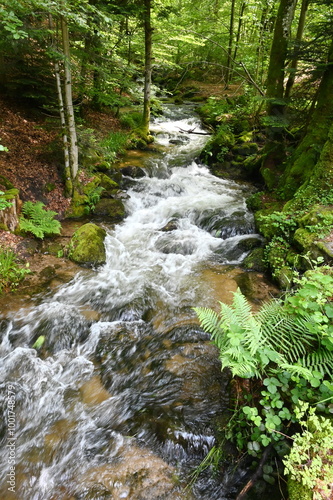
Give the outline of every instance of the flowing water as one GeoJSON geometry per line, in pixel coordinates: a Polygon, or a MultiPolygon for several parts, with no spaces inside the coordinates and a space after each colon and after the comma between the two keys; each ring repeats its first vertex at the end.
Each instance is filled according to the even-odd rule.
{"type": "Polygon", "coordinates": [[[221,373],[217,352],[197,323],[192,306],[215,306],[218,300],[229,300],[237,287],[237,278],[243,273],[239,266],[246,254],[249,242],[257,240],[252,215],[247,211],[245,199],[250,187],[212,176],[206,167],[195,159],[208,137],[183,131],[203,132],[191,106],[167,106],[163,117],[154,121],[152,128],[161,151],[146,157],[144,165],[145,176],[139,179],[127,179],[129,186],[125,220],[114,228],[102,223],[108,233],[106,239],[107,263],[98,269],[81,271],[70,283],[43,297],[35,297],[34,304],[0,317],[1,346],[0,353],[1,408],[4,418],[1,424],[1,443],[0,498],[26,500],[77,499],[216,499],[233,498],[235,492],[230,485],[230,475],[227,469],[217,479],[207,473],[190,488],[185,488],[191,472],[214,445],[216,430],[223,420],[228,404],[227,377],[221,373]],[[31,347],[41,335],[45,336],[44,348],[37,350],[31,347]]]}

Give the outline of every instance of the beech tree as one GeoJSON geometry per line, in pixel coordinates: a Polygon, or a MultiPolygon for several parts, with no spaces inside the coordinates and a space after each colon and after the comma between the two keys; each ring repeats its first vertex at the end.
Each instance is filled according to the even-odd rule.
{"type": "Polygon", "coordinates": [[[287,55],[288,43],[290,39],[290,31],[296,4],[296,0],[280,0],[279,8],[276,21],[271,49],[266,86],[267,86],[266,97],[268,101],[267,108],[268,114],[277,116],[283,113],[284,103],[282,102],[284,94],[284,86],[285,66],[287,55]]]}
{"type": "Polygon", "coordinates": [[[151,91],[152,65],[152,37],[151,14],[151,0],[144,0],[145,11],[144,12],[144,22],[145,44],[145,67],[144,90],[143,119],[143,127],[145,135],[148,136],[149,134],[150,111],[151,91]]]}

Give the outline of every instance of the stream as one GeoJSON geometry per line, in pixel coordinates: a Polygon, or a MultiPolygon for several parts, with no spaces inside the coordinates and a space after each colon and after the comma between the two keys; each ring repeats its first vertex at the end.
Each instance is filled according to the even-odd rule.
{"type": "Polygon", "coordinates": [[[196,158],[209,137],[184,131],[203,132],[192,105],[166,105],[164,115],[151,124],[160,151],[148,154],[141,160],[145,175],[138,179],[127,178],[126,219],[114,227],[103,221],[99,223],[107,230],[106,245],[107,263],[98,269],[84,269],[68,283],[35,298],[20,309],[0,315],[0,356],[1,411],[4,417],[0,424],[1,449],[0,498],[24,500],[95,500],[99,499],[164,500],[188,499],[219,500],[234,498],[246,472],[240,468],[235,473],[227,466],[215,476],[208,469],[189,488],[190,476],[216,442],[216,435],[228,412],[228,377],[222,373],[216,349],[199,326],[192,306],[218,307],[218,301],[231,301],[233,292],[246,281],[256,282],[262,300],[269,297],[269,286],[260,274],[243,272],[241,264],[250,249],[261,239],[255,232],[252,214],[247,210],[245,200],[252,189],[249,185],[215,177],[196,158]],[[39,351],[31,347],[40,335],[45,335],[45,343],[39,351]]]}

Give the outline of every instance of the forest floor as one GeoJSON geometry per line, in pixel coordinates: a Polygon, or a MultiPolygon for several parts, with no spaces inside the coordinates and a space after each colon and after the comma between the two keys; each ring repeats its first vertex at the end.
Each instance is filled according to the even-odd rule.
{"type": "MultiPolygon", "coordinates": [[[[42,201],[48,209],[57,212],[58,218],[62,220],[71,200],[64,196],[64,185],[61,172],[63,163],[63,157],[61,139],[61,131],[58,118],[44,115],[41,111],[8,99],[0,95],[0,107],[2,111],[0,119],[0,144],[8,148],[8,152],[0,152],[0,190],[5,191],[5,187],[1,182],[1,175],[9,180],[20,192],[19,196],[22,201],[42,201]]],[[[99,131],[100,136],[120,129],[119,120],[110,114],[97,112],[87,111],[85,116],[86,126],[99,131]]],[[[15,251],[18,245],[22,242],[23,238],[6,231],[0,230],[0,246],[9,247],[15,251]]]]}

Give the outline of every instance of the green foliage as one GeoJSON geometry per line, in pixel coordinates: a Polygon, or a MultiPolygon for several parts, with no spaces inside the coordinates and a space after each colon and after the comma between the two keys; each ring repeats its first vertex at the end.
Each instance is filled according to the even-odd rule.
{"type": "Polygon", "coordinates": [[[129,112],[121,115],[120,119],[120,123],[125,127],[130,129],[134,129],[141,126],[142,124],[142,113],[138,112],[129,112]]]}
{"type": "Polygon", "coordinates": [[[309,326],[313,334],[317,335],[321,346],[333,352],[333,307],[332,303],[333,291],[333,280],[332,269],[327,266],[307,271],[300,279],[296,279],[298,287],[294,293],[287,296],[284,305],[285,309],[289,314],[299,318],[306,317],[310,318],[309,326]]]}
{"type": "Polygon", "coordinates": [[[23,268],[19,263],[15,253],[12,250],[0,248],[0,293],[4,290],[2,289],[10,288],[10,290],[14,291],[25,276],[30,273],[29,264],[26,264],[23,268]]]}
{"type": "Polygon", "coordinates": [[[85,207],[85,212],[88,214],[94,211],[96,205],[100,199],[101,195],[101,194],[104,190],[104,188],[100,186],[97,186],[87,192],[87,196],[88,200],[87,199],[87,204],[85,207]]]}
{"type": "Polygon", "coordinates": [[[61,223],[53,218],[58,214],[53,211],[44,209],[45,205],[41,202],[34,203],[30,201],[23,203],[22,210],[23,216],[20,216],[20,229],[25,232],[29,232],[38,238],[43,239],[45,235],[53,235],[60,234],[61,228],[61,223]]]}
{"type": "Polygon", "coordinates": [[[332,490],[330,486],[333,482],[333,460],[332,447],[333,425],[331,420],[316,415],[314,408],[310,408],[306,418],[305,414],[309,407],[309,404],[301,404],[300,409],[295,411],[303,432],[293,435],[293,443],[288,457],[283,460],[285,467],[285,473],[295,480],[299,482],[313,492],[313,498],[319,500],[325,498],[329,498],[332,490]]]}
{"type": "Polygon", "coordinates": [[[117,155],[124,152],[129,141],[128,134],[123,132],[114,132],[110,134],[106,138],[101,141],[101,145],[105,151],[105,159],[111,162],[115,161],[117,155]]]}
{"type": "Polygon", "coordinates": [[[297,223],[295,213],[292,214],[287,212],[275,211],[268,215],[262,214],[258,214],[258,223],[265,226],[269,228],[273,231],[274,236],[279,236],[287,240],[289,239],[297,227],[297,223]]]}
{"type": "Polygon", "coordinates": [[[5,194],[3,191],[0,191],[0,211],[12,206],[13,204],[13,202],[9,202],[1,196],[5,194]]]}
{"type": "Polygon", "coordinates": [[[330,302],[333,292],[333,277],[317,271],[308,276],[304,276],[299,282],[299,287],[293,294],[289,293],[283,300],[274,300],[264,305],[254,314],[249,303],[239,290],[235,293],[233,302],[231,306],[221,303],[221,310],[219,314],[208,308],[194,308],[204,330],[211,334],[213,341],[219,349],[222,368],[229,368],[233,376],[251,379],[257,387],[256,392],[260,397],[253,397],[251,393],[243,395],[243,400],[235,409],[235,416],[230,421],[226,430],[226,438],[235,441],[240,450],[246,447],[249,454],[256,456],[261,452],[261,448],[271,443],[275,444],[284,439],[284,434],[292,422],[297,422],[296,406],[301,401],[308,401],[324,413],[331,411],[330,401],[333,397],[333,387],[326,378],[332,378],[333,370],[333,353],[331,325],[329,321],[333,314],[330,302]]]}

